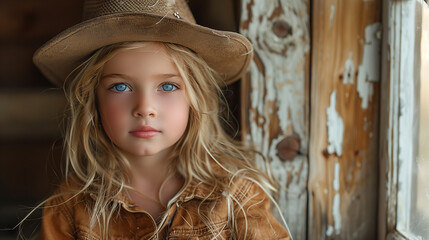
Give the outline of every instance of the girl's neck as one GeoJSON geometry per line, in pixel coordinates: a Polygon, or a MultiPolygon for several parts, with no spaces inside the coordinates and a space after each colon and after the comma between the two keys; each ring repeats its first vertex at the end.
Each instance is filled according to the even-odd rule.
{"type": "Polygon", "coordinates": [[[136,203],[140,207],[150,213],[155,219],[160,216],[165,209],[168,202],[182,188],[184,181],[181,175],[171,169],[171,157],[169,159],[170,151],[166,150],[155,155],[140,157],[127,156],[130,162],[131,168],[131,176],[129,184],[133,189],[127,191],[132,201],[136,203]]]}
{"type": "Polygon", "coordinates": [[[171,161],[169,157],[170,153],[169,149],[167,149],[155,155],[149,156],[143,156],[139,157],[133,156],[127,156],[129,160],[131,167],[131,176],[132,176],[130,184],[134,187],[140,183],[145,183],[153,185],[159,185],[168,177],[171,161]]]}
{"type": "Polygon", "coordinates": [[[134,190],[127,190],[128,195],[135,204],[148,213],[153,217],[155,221],[159,222],[161,214],[164,214],[167,209],[167,204],[180,190],[183,187],[184,181],[183,177],[177,173],[166,179],[166,181],[162,188],[160,187],[162,186],[148,185],[140,182],[133,186],[134,190]]]}
{"type": "Polygon", "coordinates": [[[165,153],[160,153],[154,156],[148,156],[137,158],[129,158],[131,166],[131,173],[130,186],[134,189],[130,190],[127,190],[129,196],[134,203],[142,209],[148,212],[155,220],[159,220],[159,217],[165,212],[168,201],[177,194],[182,187],[184,182],[182,177],[176,172],[171,170],[171,158],[167,157],[170,155],[170,151],[165,151],[165,153]]]}

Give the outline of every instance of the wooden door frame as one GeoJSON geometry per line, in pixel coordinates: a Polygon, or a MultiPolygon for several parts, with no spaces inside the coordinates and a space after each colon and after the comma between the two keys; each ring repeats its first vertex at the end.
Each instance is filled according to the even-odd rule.
{"type": "MultiPolygon", "coordinates": [[[[412,239],[414,238],[398,229],[401,219],[400,215],[407,214],[407,207],[397,208],[404,196],[401,189],[406,189],[404,179],[400,179],[400,174],[405,164],[412,164],[415,157],[415,141],[412,136],[415,129],[411,123],[415,120],[416,114],[413,106],[418,106],[420,81],[420,43],[422,8],[423,0],[383,0],[383,43],[381,107],[380,142],[379,204],[378,221],[378,240],[393,239],[397,240],[412,239]]],[[[407,176],[410,180],[412,176],[407,176]]]]}

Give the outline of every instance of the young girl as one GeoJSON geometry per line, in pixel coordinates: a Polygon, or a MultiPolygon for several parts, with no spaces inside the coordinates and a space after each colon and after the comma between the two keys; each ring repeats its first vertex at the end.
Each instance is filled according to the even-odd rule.
{"type": "Polygon", "coordinates": [[[246,38],[236,33],[217,31],[197,25],[184,0],[105,0],[88,0],[85,4],[84,21],[60,34],[40,48],[34,55],[34,62],[51,81],[64,86],[70,113],[65,141],[67,159],[65,180],[44,206],[41,239],[291,239],[288,233],[270,212],[270,192],[276,191],[273,182],[265,175],[256,169],[253,162],[253,152],[233,140],[223,131],[219,117],[219,107],[223,102],[221,87],[237,79],[246,71],[252,56],[251,45],[246,38]]]}

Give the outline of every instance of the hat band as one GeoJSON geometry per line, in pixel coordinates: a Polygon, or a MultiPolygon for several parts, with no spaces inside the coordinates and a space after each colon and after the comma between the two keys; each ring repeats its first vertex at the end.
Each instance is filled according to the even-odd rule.
{"type": "Polygon", "coordinates": [[[174,17],[180,19],[184,19],[190,22],[195,23],[195,21],[186,3],[181,1],[177,2],[174,0],[163,0],[165,1],[157,0],[87,0],[84,5],[83,20],[87,20],[98,17],[108,15],[122,13],[140,13],[145,14],[158,15],[161,17],[167,17],[165,16],[174,17]]]}

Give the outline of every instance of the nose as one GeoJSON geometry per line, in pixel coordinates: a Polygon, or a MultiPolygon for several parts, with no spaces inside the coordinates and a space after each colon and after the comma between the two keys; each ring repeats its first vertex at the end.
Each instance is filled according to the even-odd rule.
{"type": "Polygon", "coordinates": [[[147,93],[143,93],[138,96],[137,95],[135,106],[132,113],[134,117],[139,118],[153,118],[157,116],[157,113],[154,98],[147,93]]]}

